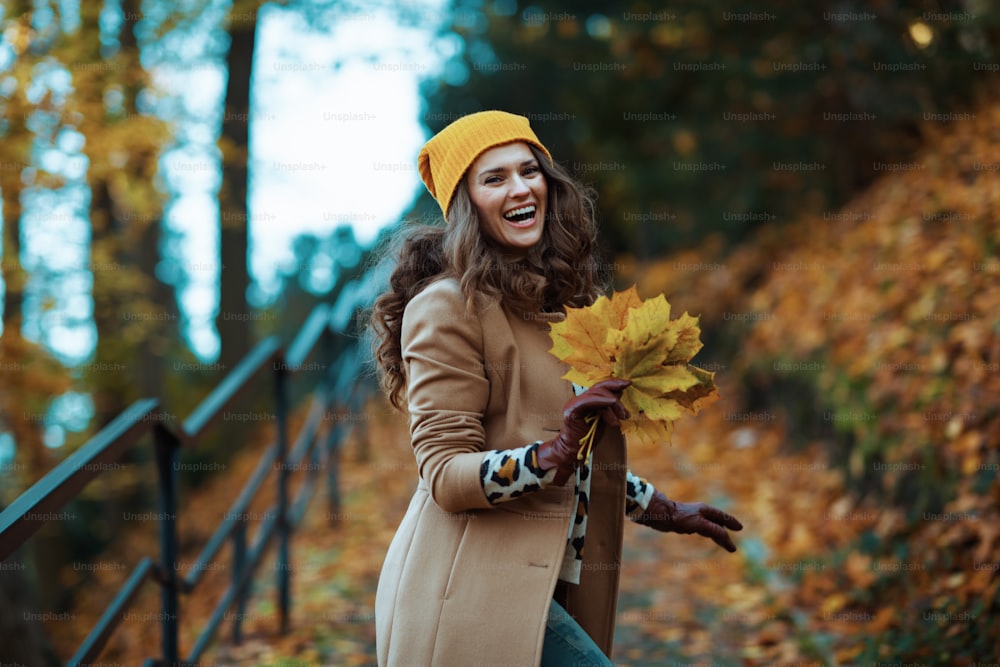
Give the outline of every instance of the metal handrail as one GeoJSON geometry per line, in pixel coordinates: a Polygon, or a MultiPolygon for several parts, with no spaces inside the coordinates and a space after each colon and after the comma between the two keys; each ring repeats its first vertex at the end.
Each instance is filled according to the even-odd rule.
{"type": "Polygon", "coordinates": [[[206,543],[192,568],[192,572],[184,579],[183,590],[187,593],[196,586],[212,561],[226,541],[243,521],[248,511],[250,503],[272,469],[277,453],[275,445],[270,445],[262,456],[257,466],[223,518],[219,526],[206,543]]]}
{"type": "MultiPolygon", "coordinates": [[[[142,558],[67,665],[83,665],[97,658],[147,580],[151,579],[161,586],[161,658],[145,660],[148,666],[189,664],[197,661],[213,637],[228,610],[235,602],[242,610],[255,569],[276,536],[278,543],[277,582],[281,631],[287,632],[291,598],[289,572],[291,530],[299,521],[315,485],[318,466],[310,466],[294,500],[289,498],[289,477],[307,456],[318,462],[323,416],[337,395],[332,385],[358,369],[341,368],[340,364],[357,362],[349,353],[351,342],[331,327],[332,308],[322,303],[311,312],[286,351],[273,335],[260,343],[194,408],[179,428],[170,425],[156,398],[138,400],[0,513],[0,560],[6,559],[58,510],[74,499],[91,480],[105,471],[149,432],[152,436],[158,473],[160,558],[142,558]],[[183,578],[178,576],[177,495],[179,450],[195,446],[231,405],[249,392],[254,380],[268,373],[273,379],[277,439],[266,451],[196,560],[193,571],[183,578]],[[178,595],[192,593],[227,539],[233,543],[233,579],[184,663],[180,661],[178,595]],[[289,379],[307,369],[304,361],[318,349],[329,371],[316,375],[312,406],[291,450],[288,445],[289,379]],[[260,525],[252,545],[246,546],[247,508],[272,470],[277,471],[278,499],[260,525]]],[[[325,440],[324,460],[334,460],[339,429],[334,424],[325,440]]],[[[233,638],[239,641],[241,613],[233,621],[233,638]]],[[[331,503],[338,502],[339,490],[329,486],[331,503]]],[[[336,483],[336,475],[328,475],[328,485],[336,483]]]]}
{"type": "Polygon", "coordinates": [[[221,413],[247,391],[250,382],[254,379],[280,356],[280,343],[275,335],[262,341],[245,356],[237,365],[198,405],[184,421],[182,430],[187,437],[194,440],[200,437],[217,420],[221,413]]]}
{"type": "Polygon", "coordinates": [[[144,399],[135,402],[86,443],[58,464],[0,513],[0,560],[4,560],[46,522],[52,518],[92,480],[123,455],[151,424],[163,416],[158,410],[158,402],[154,399],[144,399]]]}
{"type": "Polygon", "coordinates": [[[155,567],[155,563],[149,557],[144,557],[134,569],[128,580],[123,585],[119,593],[102,615],[98,622],[85,639],[68,664],[75,665],[89,663],[95,661],[99,654],[117,627],[121,623],[128,608],[132,604],[140,589],[147,579],[152,578],[155,567]]]}

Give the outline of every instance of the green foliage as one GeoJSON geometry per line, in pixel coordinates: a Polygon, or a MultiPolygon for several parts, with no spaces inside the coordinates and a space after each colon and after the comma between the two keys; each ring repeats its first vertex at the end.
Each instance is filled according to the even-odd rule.
{"type": "Polygon", "coordinates": [[[997,31],[994,11],[968,11],[962,3],[920,1],[899,8],[886,3],[773,1],[754,8],[729,0],[675,2],[665,6],[634,0],[596,3],[547,0],[529,3],[456,0],[451,30],[463,44],[442,78],[427,83],[426,125],[435,132],[457,116],[482,109],[499,108],[527,115],[554,156],[598,189],[604,231],[614,250],[648,258],[719,232],[735,242],[765,221],[789,222],[804,212],[832,211],[881,173],[885,164],[905,162],[919,143],[922,121],[965,110],[975,91],[992,73],[973,69],[976,62],[996,62],[997,31]]]}

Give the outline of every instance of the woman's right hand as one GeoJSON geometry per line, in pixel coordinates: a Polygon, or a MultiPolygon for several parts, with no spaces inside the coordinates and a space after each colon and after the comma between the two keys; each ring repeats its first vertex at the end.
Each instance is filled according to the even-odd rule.
{"type": "Polygon", "coordinates": [[[621,419],[627,419],[629,414],[620,401],[621,392],[632,383],[628,380],[612,378],[597,383],[581,394],[568,401],[564,407],[562,426],[558,435],[553,439],[540,445],[538,449],[538,464],[544,470],[557,468],[554,483],[561,486],[566,482],[577,466],[581,440],[592,426],[585,419],[592,414],[611,426],[618,426],[621,419]]]}

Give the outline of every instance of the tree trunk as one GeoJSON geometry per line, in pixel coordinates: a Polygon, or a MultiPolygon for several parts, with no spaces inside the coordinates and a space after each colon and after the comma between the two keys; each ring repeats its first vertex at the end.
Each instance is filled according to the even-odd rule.
{"type": "MultiPolygon", "coordinates": [[[[3,246],[0,266],[3,282],[2,333],[0,337],[0,367],[3,380],[0,384],[0,429],[10,433],[17,447],[14,471],[19,489],[40,478],[52,466],[51,456],[42,439],[42,423],[32,398],[40,394],[34,374],[47,372],[33,367],[33,358],[38,352],[34,345],[22,337],[22,305],[27,276],[21,263],[22,172],[30,162],[32,135],[24,123],[33,107],[24,96],[25,82],[30,75],[30,61],[14,65],[18,84],[15,94],[3,101],[2,110],[6,123],[0,143],[0,217],[3,227],[3,246]]],[[[30,620],[28,613],[38,611],[37,595],[32,589],[29,564],[40,549],[36,540],[0,563],[0,664],[47,665],[58,664],[41,623],[30,620]]],[[[12,25],[32,10],[30,2],[17,2],[7,8],[12,25]]],[[[41,392],[48,388],[48,377],[43,377],[41,392]]]]}
{"type": "Polygon", "coordinates": [[[250,349],[252,342],[247,294],[249,286],[247,192],[249,141],[249,116],[251,89],[251,75],[254,52],[257,10],[256,5],[245,12],[231,12],[231,23],[228,31],[231,41],[227,56],[228,79],[224,104],[224,114],[219,144],[222,154],[222,182],[219,193],[221,237],[220,307],[216,322],[221,344],[220,361],[228,372],[250,349]]]}
{"type": "MultiPolygon", "coordinates": [[[[160,240],[162,228],[162,218],[158,209],[155,216],[135,216],[139,223],[130,252],[132,263],[144,278],[147,289],[143,295],[155,313],[165,315],[164,321],[167,325],[149,333],[147,340],[137,351],[137,367],[133,376],[138,384],[137,391],[139,396],[165,398],[164,383],[166,358],[173,343],[180,339],[179,309],[172,286],[157,279],[156,268],[160,258],[160,240]]],[[[128,71],[142,72],[140,53],[134,30],[142,15],[142,0],[123,0],[122,5],[124,16],[119,35],[122,56],[128,71]]],[[[125,112],[130,119],[137,114],[136,100],[147,82],[144,73],[142,77],[128,77],[123,83],[125,112]]],[[[159,160],[156,156],[141,153],[130,173],[146,174],[141,163],[148,160],[159,160]]]]}
{"type": "MultiPolygon", "coordinates": [[[[171,288],[156,278],[162,220],[159,196],[152,183],[160,150],[158,122],[138,115],[135,101],[147,83],[134,30],[142,15],[140,0],[124,0],[119,36],[120,50],[115,57],[119,66],[100,87],[117,84],[122,93],[123,117],[91,118],[92,133],[105,133],[109,139],[95,147],[90,170],[94,318],[98,333],[93,380],[98,427],[103,427],[139,397],[163,397],[164,366],[171,342],[179,338],[177,305],[171,288]],[[114,153],[124,157],[124,164],[114,166],[108,162],[114,153]],[[140,136],[142,140],[128,140],[131,135],[140,136]]],[[[100,58],[97,24],[100,8],[96,5],[81,10],[81,18],[93,40],[92,51],[94,59],[100,58]]]]}
{"type": "MultiPolygon", "coordinates": [[[[89,214],[91,225],[91,262],[93,279],[92,296],[94,304],[93,317],[98,334],[94,356],[94,362],[87,374],[88,383],[92,388],[92,396],[95,408],[95,425],[97,429],[103,428],[128,406],[135,394],[131,387],[132,363],[122,356],[125,348],[119,336],[128,323],[123,321],[124,312],[122,290],[131,288],[130,281],[122,281],[117,274],[124,268],[121,244],[122,228],[114,213],[109,184],[102,174],[90,179],[91,196],[89,214]]],[[[91,155],[91,165],[102,157],[91,155]]]]}

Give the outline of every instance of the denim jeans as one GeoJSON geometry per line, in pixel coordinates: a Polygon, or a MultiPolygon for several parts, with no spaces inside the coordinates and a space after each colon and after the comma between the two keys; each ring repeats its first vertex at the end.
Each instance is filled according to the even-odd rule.
{"type": "Polygon", "coordinates": [[[613,667],[613,664],[589,636],[563,607],[553,600],[550,605],[549,615],[546,628],[540,667],[613,667]]]}

